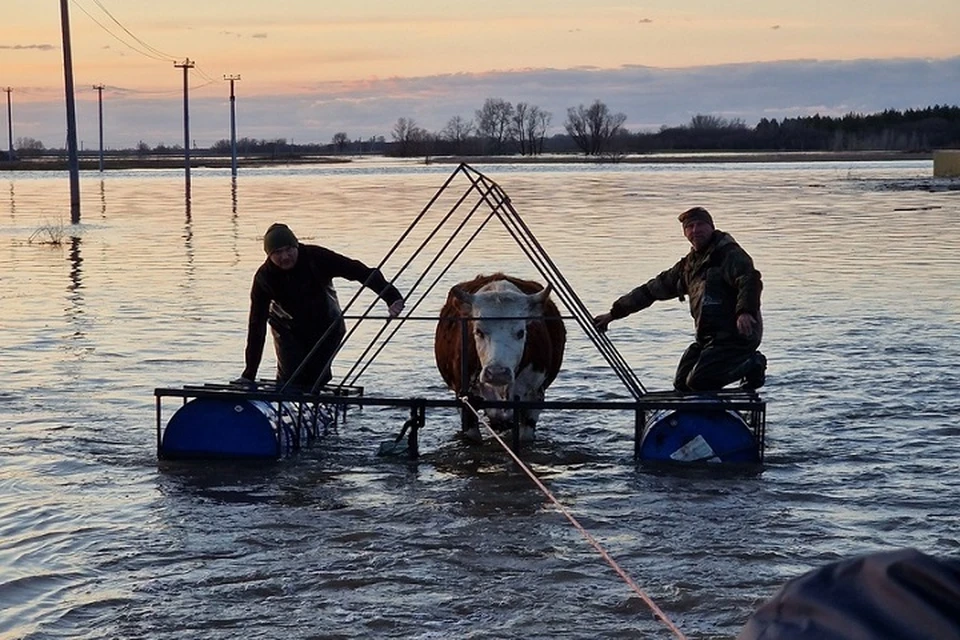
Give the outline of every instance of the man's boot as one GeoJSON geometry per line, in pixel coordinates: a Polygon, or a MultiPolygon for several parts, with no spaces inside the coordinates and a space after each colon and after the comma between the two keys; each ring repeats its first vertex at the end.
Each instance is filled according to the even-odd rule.
{"type": "Polygon", "coordinates": [[[741,387],[748,390],[755,390],[761,387],[765,384],[765,374],[767,363],[766,357],[758,351],[752,357],[752,366],[745,375],[741,383],[741,387]]]}

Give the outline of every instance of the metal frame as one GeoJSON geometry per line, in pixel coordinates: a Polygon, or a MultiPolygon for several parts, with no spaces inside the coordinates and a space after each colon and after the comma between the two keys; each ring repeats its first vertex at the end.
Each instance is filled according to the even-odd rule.
{"type": "MultiPolygon", "coordinates": [[[[278,412],[287,407],[312,404],[330,411],[334,421],[323,425],[325,429],[337,428],[341,420],[346,420],[348,406],[373,406],[407,408],[411,414],[396,437],[396,442],[406,437],[410,458],[419,457],[419,430],[425,426],[427,409],[459,409],[462,415],[470,413],[462,399],[375,397],[364,397],[362,388],[354,388],[347,394],[341,389],[324,389],[325,393],[317,394],[290,393],[265,390],[247,391],[224,385],[207,385],[192,387],[155,389],[157,445],[159,454],[162,435],[162,398],[179,396],[184,402],[196,398],[209,398],[265,401],[276,407],[278,412]]],[[[648,417],[653,412],[678,409],[733,410],[743,416],[756,441],[761,463],[764,456],[766,404],[755,391],[723,390],[717,392],[690,394],[675,392],[651,392],[636,400],[613,401],[565,400],[525,401],[490,401],[477,398],[470,398],[471,406],[480,410],[488,408],[510,408],[516,417],[521,409],[610,411],[632,412],[634,416],[634,456],[638,456],[642,440],[648,426],[648,417]]],[[[301,425],[308,435],[308,442],[323,436],[315,420],[311,428],[301,425]]],[[[514,447],[519,447],[519,425],[515,422],[512,429],[514,447]]],[[[289,454],[299,449],[303,442],[297,439],[289,454]]],[[[299,418],[292,417],[299,425],[299,418]]]]}

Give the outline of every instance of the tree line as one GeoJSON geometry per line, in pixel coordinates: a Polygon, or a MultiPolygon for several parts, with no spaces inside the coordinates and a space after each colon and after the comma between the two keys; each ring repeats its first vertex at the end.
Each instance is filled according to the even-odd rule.
{"type": "MultiPolygon", "coordinates": [[[[521,103],[514,105],[502,99],[489,98],[471,119],[458,115],[451,118],[440,132],[432,133],[418,126],[413,118],[400,117],[391,132],[391,141],[379,140],[378,151],[401,157],[440,155],[466,156],[559,153],[579,153],[598,157],[661,151],[861,151],[874,150],[920,152],[960,146],[960,107],[944,105],[902,111],[891,109],[872,114],[849,113],[840,117],[813,115],[779,120],[764,118],[754,127],[747,126],[742,120],[699,114],[683,125],[662,127],[656,132],[631,132],[624,127],[627,115],[613,111],[602,101],[568,108],[562,133],[545,136],[554,115],[536,105],[521,103]]],[[[336,134],[330,147],[337,152],[357,151],[357,143],[352,143],[345,132],[336,134]]]]}
{"type": "Polygon", "coordinates": [[[416,126],[412,119],[400,118],[394,128],[392,143],[387,144],[387,152],[397,156],[537,154],[546,153],[579,153],[598,157],[661,151],[862,151],[873,150],[919,152],[960,146],[960,107],[943,105],[901,111],[890,109],[874,114],[849,113],[840,117],[814,115],[777,120],[764,118],[754,127],[747,126],[742,120],[699,114],[683,125],[662,127],[656,132],[631,132],[624,127],[627,115],[610,110],[600,99],[589,105],[568,108],[563,126],[566,133],[544,136],[553,114],[522,102],[515,107],[500,99],[488,99],[471,122],[457,115],[438,134],[432,134],[416,126]]]}
{"type": "MultiPolygon", "coordinates": [[[[624,127],[627,115],[612,111],[602,100],[596,100],[589,106],[568,107],[563,126],[564,132],[547,136],[554,114],[527,101],[515,104],[500,98],[488,98],[472,117],[452,116],[441,130],[433,133],[419,126],[413,118],[399,117],[392,128],[389,141],[384,135],[354,140],[344,131],[336,132],[329,143],[291,144],[282,138],[270,140],[242,138],[236,142],[239,155],[280,156],[316,154],[384,154],[402,157],[449,155],[459,156],[512,155],[536,156],[545,153],[577,153],[598,157],[662,151],[860,151],[873,150],[923,152],[941,148],[960,147],[960,107],[943,105],[901,111],[890,109],[871,114],[849,113],[840,117],[813,115],[778,120],[763,118],[752,128],[741,120],[697,113],[687,124],[661,127],[657,132],[631,132],[624,127]]],[[[31,138],[18,138],[16,148],[21,156],[48,154],[42,143],[31,138]]],[[[183,153],[181,145],[151,147],[142,141],[133,150],[139,155],[183,153]]],[[[231,142],[223,138],[208,149],[211,154],[230,155],[231,142]]]]}

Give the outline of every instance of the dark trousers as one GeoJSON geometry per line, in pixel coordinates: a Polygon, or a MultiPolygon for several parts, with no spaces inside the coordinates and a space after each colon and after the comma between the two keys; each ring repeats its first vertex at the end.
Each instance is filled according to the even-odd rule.
{"type": "Polygon", "coordinates": [[[754,364],[753,356],[759,346],[755,341],[712,341],[704,343],[694,342],[684,352],[678,365],[673,387],[679,391],[710,391],[717,390],[744,377],[754,364]]]}
{"type": "Polygon", "coordinates": [[[289,381],[291,386],[307,390],[328,383],[332,378],[331,364],[339,345],[345,334],[345,328],[341,320],[324,337],[323,333],[301,334],[286,327],[271,325],[277,361],[277,386],[285,384],[289,381]],[[324,339],[305,363],[303,362],[321,339],[324,339]],[[297,372],[302,363],[302,369],[297,372]]]}

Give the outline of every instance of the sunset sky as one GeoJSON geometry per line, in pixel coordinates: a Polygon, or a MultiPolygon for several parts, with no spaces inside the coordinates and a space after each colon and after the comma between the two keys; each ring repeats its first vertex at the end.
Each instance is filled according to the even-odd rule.
{"type": "MultiPolygon", "coordinates": [[[[560,126],[567,106],[603,99],[637,126],[680,123],[645,117],[603,95],[567,95],[550,105],[550,95],[529,85],[530,75],[546,70],[563,73],[563,82],[577,82],[575,74],[608,74],[640,67],[675,75],[692,69],[779,61],[849,63],[866,60],[948,59],[960,56],[960,3],[955,0],[812,0],[807,2],[759,0],[652,0],[641,2],[606,0],[488,0],[482,3],[456,3],[433,0],[297,0],[220,2],[212,0],[70,0],[74,72],[78,101],[97,101],[93,84],[105,84],[105,102],[145,114],[162,104],[168,111],[182,95],[182,72],[173,63],[188,58],[197,64],[190,76],[191,98],[198,101],[198,131],[204,131],[202,100],[222,107],[229,90],[223,74],[239,74],[238,105],[252,99],[244,116],[256,136],[310,137],[327,143],[333,132],[351,125],[354,136],[389,135],[389,123],[401,116],[417,116],[427,129],[438,129],[454,114],[470,117],[486,96],[538,103],[554,111],[554,126],[560,126]],[[454,98],[495,79],[514,82],[490,84],[461,104],[454,98]],[[448,108],[444,113],[430,111],[431,100],[448,108]],[[329,122],[339,113],[352,115],[346,122],[329,122]],[[392,116],[384,105],[373,109],[371,102],[392,104],[392,116]],[[338,112],[324,109],[332,101],[338,102],[338,112]],[[369,125],[356,115],[369,110],[369,125]]],[[[4,19],[0,24],[0,87],[13,89],[15,135],[43,139],[57,129],[47,122],[64,100],[59,2],[48,0],[4,0],[4,19]]],[[[201,144],[224,137],[212,125],[201,144]]],[[[144,131],[144,121],[130,121],[131,133],[144,131]]],[[[117,130],[129,121],[115,112],[117,130]]],[[[953,103],[960,103],[960,89],[954,84],[953,103]]]]}

